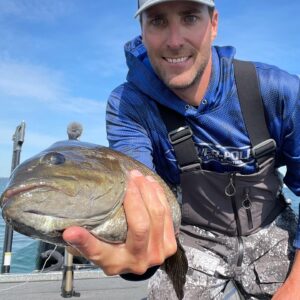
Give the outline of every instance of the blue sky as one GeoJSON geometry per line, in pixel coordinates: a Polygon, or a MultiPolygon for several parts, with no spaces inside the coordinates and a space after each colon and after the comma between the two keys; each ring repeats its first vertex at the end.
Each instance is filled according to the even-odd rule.
{"type": "MultiPolygon", "coordinates": [[[[81,140],[107,145],[105,129],[105,111],[106,101],[112,89],[124,81],[127,72],[123,51],[123,44],[140,33],[139,23],[133,17],[137,5],[136,0],[0,0],[0,165],[0,177],[5,177],[10,175],[12,151],[12,136],[17,125],[24,120],[26,124],[26,132],[21,159],[22,161],[44,149],[57,140],[66,139],[66,127],[72,121],[79,121],[85,129],[81,140]]],[[[300,4],[298,0],[287,1],[271,0],[216,0],[219,16],[219,32],[215,45],[234,45],[237,49],[237,58],[260,61],[276,65],[294,74],[300,74],[300,39],[299,35],[300,21],[298,15],[300,4]]]]}

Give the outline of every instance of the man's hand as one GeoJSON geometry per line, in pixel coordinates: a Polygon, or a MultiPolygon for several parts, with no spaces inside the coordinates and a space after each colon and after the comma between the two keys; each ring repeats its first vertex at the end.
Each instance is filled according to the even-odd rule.
{"type": "Polygon", "coordinates": [[[300,251],[298,250],[297,249],[295,258],[292,269],[290,274],[284,283],[278,290],[274,295],[271,300],[300,300],[300,291],[299,287],[300,279],[300,251]]]}
{"type": "Polygon", "coordinates": [[[149,267],[162,264],[166,258],[174,254],[177,248],[170,208],[168,204],[162,188],[151,176],[144,176],[139,172],[134,170],[130,172],[127,188],[124,201],[124,207],[128,226],[128,230],[126,242],[122,244],[111,244],[98,240],[86,230],[80,227],[71,227],[66,229],[63,234],[63,239],[90,261],[102,268],[107,275],[113,275],[127,273],[144,274],[149,267]]]}

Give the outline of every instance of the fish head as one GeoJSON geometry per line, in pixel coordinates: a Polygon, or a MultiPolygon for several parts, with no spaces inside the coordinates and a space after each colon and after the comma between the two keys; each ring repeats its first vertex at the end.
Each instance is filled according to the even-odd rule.
{"type": "Polygon", "coordinates": [[[121,206],[126,187],[126,172],[118,160],[112,156],[107,148],[96,145],[75,141],[66,141],[57,143],[33,157],[25,161],[14,170],[7,186],[1,197],[2,215],[6,222],[11,224],[15,230],[26,235],[58,244],[63,243],[61,236],[64,229],[72,225],[82,226],[91,229],[105,221],[121,206]]]}

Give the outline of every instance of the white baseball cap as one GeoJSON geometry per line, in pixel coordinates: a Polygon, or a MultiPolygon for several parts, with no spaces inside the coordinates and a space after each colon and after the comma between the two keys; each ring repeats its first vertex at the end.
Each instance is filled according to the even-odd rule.
{"type": "MultiPolygon", "coordinates": [[[[173,1],[177,1],[175,0],[138,0],[138,9],[135,15],[135,17],[136,17],[142,13],[140,12],[142,12],[152,6],[161,3],[173,1]]],[[[184,0],[187,1],[191,1],[196,2],[207,5],[211,7],[214,7],[215,5],[214,0],[184,0]]]]}

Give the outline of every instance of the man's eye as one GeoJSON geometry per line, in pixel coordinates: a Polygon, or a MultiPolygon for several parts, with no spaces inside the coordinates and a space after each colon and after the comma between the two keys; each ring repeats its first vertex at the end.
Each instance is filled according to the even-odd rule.
{"type": "Polygon", "coordinates": [[[196,21],[197,23],[198,17],[194,15],[189,15],[184,17],[184,22],[188,24],[194,24],[196,21]]]}
{"type": "Polygon", "coordinates": [[[159,27],[157,26],[163,26],[165,24],[165,20],[161,18],[154,18],[156,19],[152,19],[150,23],[151,23],[151,25],[159,27]]]}

